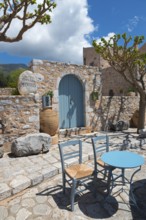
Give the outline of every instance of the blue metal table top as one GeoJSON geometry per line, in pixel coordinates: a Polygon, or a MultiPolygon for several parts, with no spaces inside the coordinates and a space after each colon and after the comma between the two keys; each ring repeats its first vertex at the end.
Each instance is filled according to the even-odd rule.
{"type": "Polygon", "coordinates": [[[119,168],[134,168],[140,166],[144,164],[144,157],[135,153],[126,151],[109,151],[111,152],[104,153],[101,157],[101,158],[106,164],[119,168]]]}

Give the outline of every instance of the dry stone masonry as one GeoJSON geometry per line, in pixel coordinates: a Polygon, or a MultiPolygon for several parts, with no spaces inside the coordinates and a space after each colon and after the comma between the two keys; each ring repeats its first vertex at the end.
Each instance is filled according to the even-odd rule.
{"type": "Polygon", "coordinates": [[[0,142],[0,158],[2,158],[4,153],[3,145],[3,141],[1,139],[0,142]]]}
{"type": "Polygon", "coordinates": [[[4,143],[3,145],[6,151],[9,151],[11,146],[11,142],[17,138],[23,135],[39,132],[40,127],[39,118],[39,105],[38,101],[37,94],[36,95],[22,96],[1,96],[0,99],[0,121],[1,119],[3,125],[3,129],[0,129],[0,140],[4,143]]]}
{"type": "Polygon", "coordinates": [[[95,104],[96,103],[91,101],[90,96],[95,87],[99,92],[100,95],[101,85],[101,74],[98,67],[94,67],[88,66],[79,65],[63,63],[51,62],[40,60],[33,60],[31,66],[31,68],[33,72],[38,74],[38,73],[42,75],[41,80],[37,80],[38,93],[40,94],[40,103],[42,95],[46,93],[47,91],[52,90],[54,94],[53,100],[52,107],[55,111],[59,112],[59,96],[58,92],[59,88],[59,84],[61,80],[65,75],[72,74],[76,76],[79,79],[83,86],[85,95],[85,109],[83,113],[84,115],[85,113],[85,123],[87,128],[91,126],[91,122],[92,118],[91,114],[93,113],[95,105],[95,104]]]}
{"type": "MultiPolygon", "coordinates": [[[[31,64],[31,71],[27,71],[23,72],[20,76],[19,83],[19,90],[22,95],[18,96],[0,95],[0,119],[2,122],[0,126],[0,140],[3,145],[4,151],[9,151],[11,147],[10,143],[20,137],[28,134],[32,134],[40,132],[40,112],[42,108],[42,96],[50,90],[54,93],[52,104],[52,109],[56,111],[59,116],[59,84],[62,78],[68,74],[72,74],[76,76],[79,80],[83,86],[84,96],[84,108],[83,113],[85,117],[85,132],[88,131],[89,132],[94,131],[105,130],[108,121],[115,123],[119,120],[123,120],[129,122],[138,108],[139,98],[138,96],[131,97],[127,96],[103,96],[102,91],[102,80],[101,73],[98,67],[93,66],[77,65],[64,63],[50,62],[43,60],[33,60],[31,64]],[[99,93],[98,100],[94,101],[91,98],[91,93],[96,90],[99,93]]],[[[63,133],[69,133],[67,130],[63,133]]]]}

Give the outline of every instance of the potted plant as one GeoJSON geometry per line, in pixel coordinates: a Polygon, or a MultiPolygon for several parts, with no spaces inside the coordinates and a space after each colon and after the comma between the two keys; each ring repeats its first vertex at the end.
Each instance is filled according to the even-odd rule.
{"type": "Polygon", "coordinates": [[[129,87],[127,92],[128,96],[135,96],[135,89],[133,87],[129,87]]]}
{"type": "Polygon", "coordinates": [[[52,106],[52,99],[54,95],[53,91],[51,90],[49,90],[49,91],[45,93],[42,97],[42,104],[43,108],[52,106]]]}
{"type": "Polygon", "coordinates": [[[50,97],[51,104],[52,106],[52,101],[54,94],[52,90],[49,90],[46,94],[50,97]]]}

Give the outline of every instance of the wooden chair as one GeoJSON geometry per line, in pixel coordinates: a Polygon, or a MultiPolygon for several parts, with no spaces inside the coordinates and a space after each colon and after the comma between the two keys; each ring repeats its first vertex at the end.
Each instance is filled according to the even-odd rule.
{"type": "Polygon", "coordinates": [[[106,164],[101,160],[100,156],[104,153],[109,151],[109,137],[106,135],[101,135],[91,138],[92,142],[94,157],[94,174],[96,179],[99,173],[102,175],[103,175],[103,179],[106,179],[107,177],[107,192],[109,195],[110,189],[110,184],[112,183],[111,189],[112,187],[113,189],[113,176],[112,172],[115,168],[106,164]]]}
{"type": "Polygon", "coordinates": [[[79,192],[81,192],[85,189],[80,189],[79,191],[79,186],[82,185],[86,187],[87,187],[87,182],[86,184],[87,179],[89,182],[89,178],[93,177],[94,169],[91,167],[87,165],[82,163],[82,144],[81,140],[71,140],[63,143],[59,143],[60,157],[61,157],[62,171],[63,189],[63,193],[65,193],[66,185],[67,182],[70,187],[71,187],[71,193],[70,197],[71,201],[71,208],[72,212],[74,209],[74,205],[75,195],[79,192]],[[71,162],[71,160],[73,164],[68,166],[66,165],[72,163],[71,162]],[[70,162],[68,163],[67,164],[67,160],[70,160],[70,162]]]}

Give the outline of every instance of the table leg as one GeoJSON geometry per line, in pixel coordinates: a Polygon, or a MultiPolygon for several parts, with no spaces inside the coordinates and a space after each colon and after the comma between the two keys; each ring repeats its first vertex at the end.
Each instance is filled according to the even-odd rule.
{"type": "Polygon", "coordinates": [[[137,204],[137,202],[134,195],[132,188],[133,178],[136,173],[141,170],[141,165],[132,175],[130,181],[130,192],[129,196],[132,203],[131,204],[131,205],[135,205],[138,209],[139,208],[137,204]]]}
{"type": "Polygon", "coordinates": [[[110,194],[113,188],[113,178],[112,171],[110,168],[108,172],[110,172],[108,174],[107,187],[107,195],[111,195],[110,194]],[[110,189],[110,187],[111,187],[111,188],[110,189]]]}
{"type": "Polygon", "coordinates": [[[125,184],[125,169],[122,169],[122,182],[124,186],[125,184]]]}

